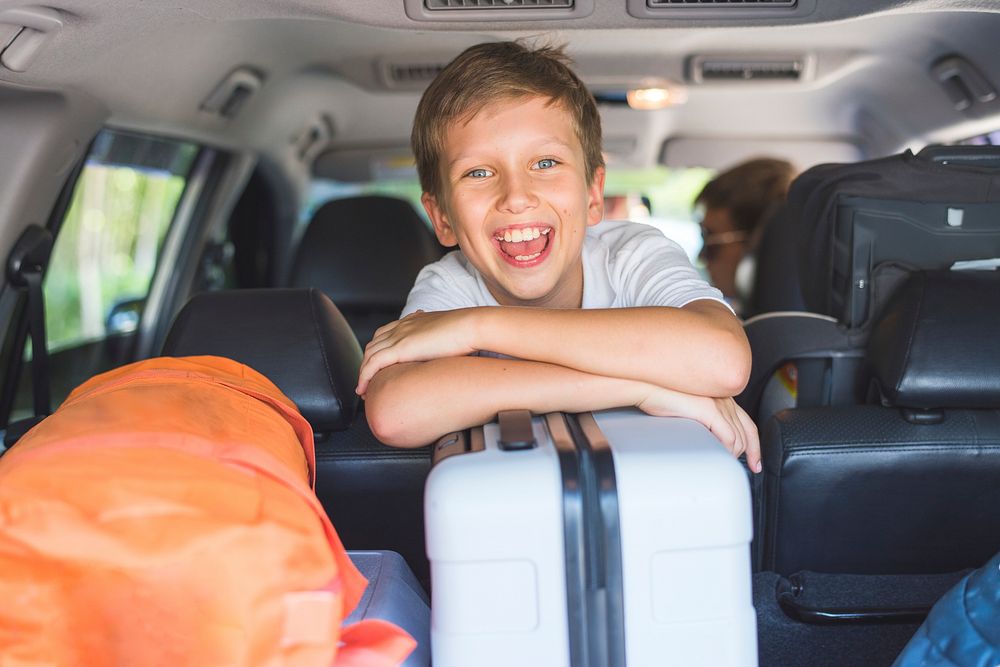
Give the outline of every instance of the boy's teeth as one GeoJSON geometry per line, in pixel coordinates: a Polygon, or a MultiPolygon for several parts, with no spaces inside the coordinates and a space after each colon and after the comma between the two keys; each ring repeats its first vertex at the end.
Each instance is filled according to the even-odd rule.
{"type": "Polygon", "coordinates": [[[521,229],[506,230],[502,233],[497,233],[494,238],[499,241],[512,242],[524,242],[539,238],[542,235],[548,235],[552,228],[546,228],[542,229],[536,228],[519,228],[521,229]]]}
{"type": "Polygon", "coordinates": [[[515,260],[520,261],[529,261],[534,259],[540,256],[541,252],[539,252],[529,255],[519,255],[515,256],[515,260]]]}

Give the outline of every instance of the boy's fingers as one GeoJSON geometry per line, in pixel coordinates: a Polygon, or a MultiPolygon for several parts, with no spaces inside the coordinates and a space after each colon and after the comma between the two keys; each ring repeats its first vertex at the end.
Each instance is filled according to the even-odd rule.
{"type": "Polygon", "coordinates": [[[397,320],[383,325],[376,330],[373,336],[372,341],[373,342],[379,338],[392,331],[402,320],[397,320]]]}
{"type": "Polygon", "coordinates": [[[745,447],[746,437],[737,415],[733,412],[731,404],[727,401],[716,401],[715,405],[720,415],[725,422],[733,430],[733,437],[732,442],[727,443],[732,454],[737,457],[743,452],[745,447]]]}
{"type": "Polygon", "coordinates": [[[723,444],[731,451],[732,451],[736,441],[737,435],[733,427],[717,409],[714,418],[710,420],[708,424],[709,428],[723,444]]]}
{"type": "Polygon", "coordinates": [[[756,426],[748,415],[740,409],[739,415],[740,419],[743,423],[748,436],[747,453],[747,464],[753,472],[758,473],[762,471],[762,464],[759,434],[756,426]]]}
{"type": "Polygon", "coordinates": [[[355,391],[359,395],[366,394],[371,377],[374,377],[374,372],[369,372],[368,366],[362,368],[362,370],[359,376],[358,384],[355,391]]]}
{"type": "Polygon", "coordinates": [[[738,414],[733,413],[732,418],[735,423],[739,435],[738,450],[734,452],[734,456],[739,456],[747,451],[749,443],[749,438],[744,425],[738,415],[738,414]]]}
{"type": "Polygon", "coordinates": [[[364,367],[362,367],[362,372],[363,373],[359,374],[358,383],[355,389],[355,393],[360,396],[364,396],[367,392],[367,388],[368,382],[363,374],[364,372],[364,367]]]}
{"type": "Polygon", "coordinates": [[[383,368],[396,363],[392,358],[392,354],[384,350],[380,350],[373,353],[364,361],[360,370],[358,384],[356,391],[359,395],[365,393],[371,379],[383,368]]]}
{"type": "Polygon", "coordinates": [[[745,439],[740,426],[734,425],[733,428],[736,435],[733,444],[731,448],[731,452],[736,459],[745,451],[745,439]]]}
{"type": "Polygon", "coordinates": [[[366,350],[372,346],[381,343],[390,338],[396,327],[390,328],[383,327],[376,331],[371,340],[366,346],[366,350]]]}
{"type": "Polygon", "coordinates": [[[384,340],[378,341],[374,340],[365,347],[364,360],[368,360],[374,355],[387,347],[388,343],[384,340]]]}

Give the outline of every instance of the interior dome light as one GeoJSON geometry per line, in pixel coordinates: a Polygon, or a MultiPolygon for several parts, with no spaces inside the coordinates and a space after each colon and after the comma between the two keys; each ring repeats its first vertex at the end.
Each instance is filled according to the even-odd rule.
{"type": "Polygon", "coordinates": [[[628,104],[631,108],[641,110],[652,110],[661,109],[684,103],[686,99],[686,94],[681,88],[667,88],[658,87],[654,88],[629,89],[626,96],[628,104]]]}

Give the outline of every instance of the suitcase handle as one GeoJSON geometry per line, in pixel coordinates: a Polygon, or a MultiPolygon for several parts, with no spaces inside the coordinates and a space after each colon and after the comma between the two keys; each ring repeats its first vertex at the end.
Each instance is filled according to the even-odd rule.
{"type": "Polygon", "coordinates": [[[530,410],[511,410],[498,412],[498,420],[500,433],[498,443],[501,450],[510,451],[515,451],[531,449],[537,447],[532,427],[530,410]]]}

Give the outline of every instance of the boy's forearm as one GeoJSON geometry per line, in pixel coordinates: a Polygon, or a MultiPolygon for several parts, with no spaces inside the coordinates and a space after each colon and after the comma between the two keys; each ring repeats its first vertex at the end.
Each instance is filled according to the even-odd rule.
{"type": "Polygon", "coordinates": [[[402,447],[414,447],[426,445],[444,434],[490,421],[502,410],[527,409],[540,413],[557,411],[578,412],[633,405],[641,401],[651,388],[639,382],[595,375],[564,367],[539,362],[473,357],[448,357],[429,361],[398,364],[382,369],[373,379],[366,396],[366,413],[373,433],[384,443],[402,447]]]}
{"type": "Polygon", "coordinates": [[[547,362],[599,375],[631,379],[691,394],[722,397],[735,395],[741,391],[749,375],[750,351],[742,326],[722,305],[712,301],[700,301],[683,308],[651,308],[560,310],[529,308],[482,308],[476,313],[475,334],[479,348],[520,358],[547,362]]]}

